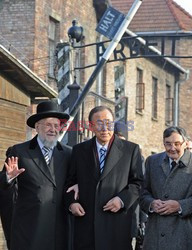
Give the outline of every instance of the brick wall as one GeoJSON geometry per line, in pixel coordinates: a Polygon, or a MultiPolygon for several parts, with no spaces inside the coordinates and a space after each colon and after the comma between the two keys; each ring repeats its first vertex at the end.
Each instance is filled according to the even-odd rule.
{"type": "Polygon", "coordinates": [[[35,4],[33,0],[19,0],[15,1],[11,0],[1,0],[0,15],[0,43],[4,45],[12,53],[17,56],[17,58],[21,60],[28,65],[31,59],[33,59],[33,53],[34,45],[32,41],[34,40],[34,8],[35,4]]]}
{"type": "MultiPolygon", "coordinates": [[[[185,59],[183,58],[179,60],[179,62],[185,69],[189,69],[190,71],[190,75],[188,80],[181,83],[180,88],[180,96],[179,105],[180,105],[179,122],[180,126],[184,127],[192,138],[192,115],[191,117],[192,111],[192,58],[185,59]]],[[[182,55],[192,55],[192,38],[188,37],[190,38],[182,38],[182,46],[179,47],[181,56],[182,55]]]]}

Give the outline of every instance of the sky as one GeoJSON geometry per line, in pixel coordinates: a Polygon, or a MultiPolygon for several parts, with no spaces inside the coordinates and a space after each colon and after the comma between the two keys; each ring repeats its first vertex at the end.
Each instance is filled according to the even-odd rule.
{"type": "Polygon", "coordinates": [[[192,15],[192,0],[173,0],[178,4],[189,13],[192,15]]]}

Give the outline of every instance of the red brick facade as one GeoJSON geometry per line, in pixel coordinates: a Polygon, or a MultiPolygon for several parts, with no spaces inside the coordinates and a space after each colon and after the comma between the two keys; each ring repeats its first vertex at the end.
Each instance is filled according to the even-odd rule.
{"type": "MultiPolygon", "coordinates": [[[[84,28],[84,37],[83,44],[95,43],[99,39],[100,35],[95,30],[97,23],[97,16],[93,4],[93,0],[30,0],[3,0],[0,6],[0,43],[6,39],[10,42],[5,44],[6,48],[10,48],[10,51],[31,68],[35,73],[57,90],[57,85],[54,79],[54,75],[50,77],[49,72],[49,57],[50,39],[49,35],[50,21],[55,22],[56,36],[54,41],[58,42],[61,40],[68,41],[67,31],[72,25],[72,20],[77,19],[79,23],[84,28]]],[[[145,157],[154,152],[158,152],[163,150],[162,137],[162,132],[168,125],[165,121],[166,85],[169,82],[170,88],[170,95],[172,99],[174,95],[174,85],[179,73],[178,69],[167,62],[156,59],[146,59],[145,58],[128,60],[124,62],[117,62],[107,64],[103,74],[103,81],[101,81],[101,94],[108,98],[108,102],[102,99],[101,104],[107,104],[114,109],[115,93],[115,81],[114,66],[124,66],[124,75],[125,79],[124,86],[125,95],[128,99],[128,108],[127,117],[128,121],[133,121],[134,129],[127,134],[129,139],[141,145],[143,153],[145,157]],[[142,112],[136,112],[136,97],[137,69],[143,70],[143,82],[145,86],[145,91],[144,102],[145,106],[142,112]],[[157,104],[157,118],[152,117],[152,110],[153,78],[157,79],[158,83],[157,104]]],[[[181,88],[182,97],[180,99],[181,103],[180,122],[184,121],[184,127],[191,125],[186,122],[185,116],[190,121],[187,111],[191,110],[190,99],[186,93],[191,93],[192,89],[190,89],[184,84],[181,88]],[[185,103],[189,100],[189,104],[185,103]]],[[[81,49],[81,66],[84,66],[96,63],[96,47],[92,46],[81,49]]],[[[77,82],[83,87],[86,83],[94,69],[93,67],[75,73],[78,75],[77,82]]],[[[85,120],[87,120],[87,115],[91,108],[98,103],[98,98],[90,95],[86,98],[84,109],[85,120]]],[[[191,40],[186,39],[187,54],[192,52],[191,40]]],[[[98,93],[99,80],[97,79],[91,90],[98,93]]],[[[191,67],[191,61],[185,61],[181,60],[183,67],[191,67]]],[[[129,49],[125,48],[125,53],[128,58],[129,55],[129,49]]],[[[169,125],[173,124],[170,121],[169,125]]]]}

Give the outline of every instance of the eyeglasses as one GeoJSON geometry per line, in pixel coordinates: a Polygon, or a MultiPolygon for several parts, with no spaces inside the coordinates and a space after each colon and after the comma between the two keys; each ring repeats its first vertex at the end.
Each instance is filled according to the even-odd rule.
{"type": "Polygon", "coordinates": [[[96,124],[98,131],[100,131],[104,129],[105,130],[106,129],[112,131],[114,130],[114,121],[104,120],[106,119],[102,120],[97,120],[96,124]]]}
{"type": "Polygon", "coordinates": [[[169,142],[165,142],[164,145],[166,148],[171,148],[172,146],[176,148],[180,148],[185,141],[181,142],[171,142],[173,143],[169,142]]]}
{"type": "Polygon", "coordinates": [[[39,122],[39,124],[43,125],[46,129],[52,129],[53,126],[55,128],[53,129],[60,130],[61,128],[59,124],[58,124],[44,123],[39,122]]]}

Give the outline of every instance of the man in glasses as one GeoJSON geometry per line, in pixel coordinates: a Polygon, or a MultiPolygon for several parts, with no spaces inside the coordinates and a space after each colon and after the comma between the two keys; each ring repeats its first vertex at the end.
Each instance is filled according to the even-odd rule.
{"type": "Polygon", "coordinates": [[[72,160],[69,177],[69,187],[77,182],[79,189],[79,197],[76,201],[72,192],[68,193],[67,203],[70,210],[74,216],[74,250],[131,250],[131,239],[132,205],[138,199],[141,187],[143,177],[142,173],[141,158],[140,150],[138,145],[134,143],[119,139],[114,133],[113,122],[114,124],[114,115],[111,109],[105,106],[97,106],[89,112],[90,129],[94,132],[95,136],[91,139],[82,143],[75,145],[72,152],[72,160]]]}
{"type": "Polygon", "coordinates": [[[33,139],[13,146],[5,163],[5,166],[0,176],[0,188],[10,188],[18,185],[17,198],[14,204],[11,229],[10,240],[11,250],[60,250],[67,249],[68,239],[67,214],[64,204],[64,192],[66,176],[70,165],[71,153],[71,149],[59,142],[58,141],[60,130],[60,123],[69,120],[69,115],[60,111],[56,102],[47,100],[38,104],[37,109],[37,113],[30,116],[27,120],[27,125],[36,130],[37,134],[33,139]]]}
{"type": "Polygon", "coordinates": [[[144,184],[144,189],[141,198],[141,208],[149,214],[144,242],[143,250],[189,250],[192,246],[192,197],[192,160],[191,153],[186,148],[186,143],[187,139],[185,130],[182,128],[173,126],[166,129],[163,134],[163,141],[165,149],[165,152],[150,156],[146,161],[146,174],[144,184]]]}

